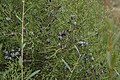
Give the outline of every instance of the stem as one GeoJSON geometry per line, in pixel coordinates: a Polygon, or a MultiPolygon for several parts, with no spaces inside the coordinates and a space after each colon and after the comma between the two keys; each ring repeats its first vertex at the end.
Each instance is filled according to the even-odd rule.
{"type": "Polygon", "coordinates": [[[21,65],[22,63],[21,68],[21,75],[22,79],[20,80],[23,80],[23,76],[24,78],[23,73],[23,45],[24,33],[24,5],[25,1],[23,0],[22,0],[23,6],[22,19],[22,32],[21,39],[22,37],[21,42],[21,65]]]}
{"type": "Polygon", "coordinates": [[[109,44],[110,56],[110,68],[109,66],[110,70],[110,80],[112,80],[112,32],[110,32],[109,35],[109,44]]]}

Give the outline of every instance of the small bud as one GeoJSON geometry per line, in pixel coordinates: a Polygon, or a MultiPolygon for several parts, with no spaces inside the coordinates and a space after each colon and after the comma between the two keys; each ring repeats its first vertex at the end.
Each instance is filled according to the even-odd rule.
{"type": "Polygon", "coordinates": [[[83,41],[81,41],[79,42],[78,43],[79,46],[84,46],[88,45],[88,43],[83,41]]]}
{"type": "Polygon", "coordinates": [[[13,55],[17,56],[21,54],[19,52],[14,52],[16,53],[13,55]]]}
{"type": "Polygon", "coordinates": [[[6,20],[9,21],[12,19],[8,17],[7,18],[6,16],[6,20]]]}
{"type": "Polygon", "coordinates": [[[10,53],[11,58],[12,57],[15,57],[15,54],[14,53],[10,53]]]}
{"type": "Polygon", "coordinates": [[[62,32],[60,32],[59,31],[58,36],[62,36],[62,32]]]}
{"type": "Polygon", "coordinates": [[[15,36],[15,33],[13,32],[12,31],[10,35],[12,36],[15,36]]]}
{"type": "Polygon", "coordinates": [[[73,26],[74,24],[76,27],[77,23],[78,22],[73,22],[73,26]]]}
{"type": "Polygon", "coordinates": [[[62,40],[62,36],[58,36],[59,40],[62,40]]]}
{"type": "Polygon", "coordinates": [[[34,35],[34,32],[30,31],[29,34],[30,35],[34,35]]]}

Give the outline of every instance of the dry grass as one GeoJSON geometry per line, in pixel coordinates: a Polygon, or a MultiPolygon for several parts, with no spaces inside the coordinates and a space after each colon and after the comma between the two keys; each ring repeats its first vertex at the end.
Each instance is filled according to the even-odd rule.
{"type": "Polygon", "coordinates": [[[120,7],[118,6],[120,6],[119,2],[120,2],[119,0],[103,0],[104,2],[105,9],[107,10],[107,15],[110,14],[115,23],[115,24],[119,24],[120,20],[120,7]]]}
{"type": "Polygon", "coordinates": [[[113,7],[113,9],[111,11],[113,20],[114,20],[116,24],[119,24],[120,20],[120,8],[117,8],[113,7]]]}

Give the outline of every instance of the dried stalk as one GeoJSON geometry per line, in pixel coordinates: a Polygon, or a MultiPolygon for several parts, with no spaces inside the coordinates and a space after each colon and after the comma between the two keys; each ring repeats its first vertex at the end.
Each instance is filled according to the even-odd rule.
{"type": "Polygon", "coordinates": [[[24,6],[25,2],[26,1],[22,0],[23,6],[22,19],[22,32],[21,39],[22,37],[21,42],[21,75],[22,79],[20,80],[23,80],[24,75],[23,74],[23,46],[24,42],[23,44],[24,36],[24,6]]]}
{"type": "Polygon", "coordinates": [[[110,80],[112,80],[112,32],[110,32],[109,35],[109,45],[110,57],[110,67],[109,65],[110,73],[110,80]]]}

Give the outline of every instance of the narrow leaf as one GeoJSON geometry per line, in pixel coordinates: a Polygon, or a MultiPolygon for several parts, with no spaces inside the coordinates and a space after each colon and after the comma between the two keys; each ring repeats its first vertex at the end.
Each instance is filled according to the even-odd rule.
{"type": "Polygon", "coordinates": [[[79,50],[75,44],[74,46],[78,53],[79,57],[82,55],[80,53],[79,50]]]}
{"type": "Polygon", "coordinates": [[[19,20],[22,22],[21,18],[17,15],[16,16],[18,19],[19,20]]]}
{"type": "Polygon", "coordinates": [[[120,77],[120,73],[114,68],[115,71],[118,76],[120,77]]]}
{"type": "Polygon", "coordinates": [[[23,50],[26,44],[25,42],[23,45],[23,50]]]}
{"type": "Polygon", "coordinates": [[[71,73],[72,71],[70,67],[64,59],[62,59],[62,60],[66,66],[70,71],[71,73]]]}
{"type": "Polygon", "coordinates": [[[41,71],[39,70],[38,70],[34,72],[30,75],[28,77],[26,80],[29,80],[30,79],[38,73],[41,71]]]}

